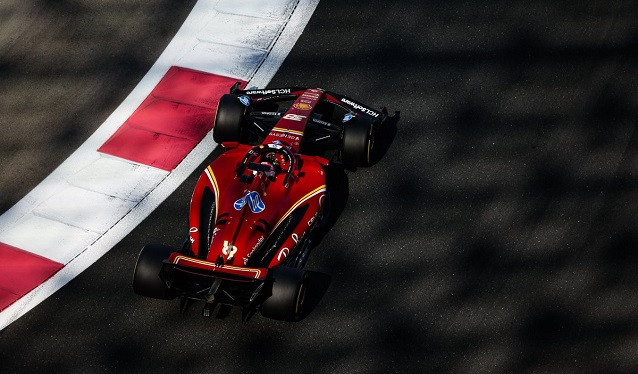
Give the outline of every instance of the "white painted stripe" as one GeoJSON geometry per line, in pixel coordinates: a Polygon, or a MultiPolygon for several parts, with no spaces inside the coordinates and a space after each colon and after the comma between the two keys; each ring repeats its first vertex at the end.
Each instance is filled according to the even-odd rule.
{"type": "Polygon", "coordinates": [[[116,244],[146,217],[185,180],[216,146],[210,132],[171,173],[100,154],[96,150],[117,130],[150,93],[171,66],[176,65],[246,80],[249,87],[263,87],[270,81],[303,30],[319,0],[274,0],[266,2],[247,0],[200,0],[169,45],[135,89],[95,133],[37,187],[0,217],[0,241],[61,262],[66,266],[51,278],[0,313],[0,330],[48,297],[96,261],[116,244]],[[225,29],[217,25],[222,24],[243,24],[244,32],[236,32],[237,26],[225,29]],[[113,183],[109,183],[111,176],[122,175],[113,183]],[[254,18],[252,22],[245,22],[248,16],[254,18]],[[211,37],[210,31],[220,34],[211,37]]]}
{"type": "Polygon", "coordinates": [[[77,227],[71,226],[62,222],[39,216],[32,214],[28,214],[12,226],[12,229],[7,231],[3,236],[2,242],[9,243],[15,247],[25,250],[50,259],[58,259],[60,263],[65,264],[69,262],[73,259],[75,253],[79,253],[93,243],[100,237],[99,233],[90,231],[77,227]]]}
{"type": "Polygon", "coordinates": [[[215,7],[221,12],[233,14],[249,15],[254,17],[274,19],[286,19],[293,11],[297,4],[297,0],[270,0],[266,1],[244,0],[223,0],[215,7]]]}
{"type": "Polygon", "coordinates": [[[163,179],[168,175],[167,171],[144,165],[140,165],[106,155],[101,155],[103,156],[79,171],[68,180],[70,184],[78,187],[127,200],[137,202],[141,200],[163,179]]]}
{"type": "Polygon", "coordinates": [[[285,22],[280,20],[265,19],[248,16],[220,13],[215,19],[208,22],[198,39],[204,42],[221,44],[247,48],[251,48],[262,51],[269,51],[277,36],[285,24],[285,22]],[[255,35],[253,30],[260,29],[260,35],[255,35]]]}
{"type": "Polygon", "coordinates": [[[289,53],[306,26],[311,16],[319,3],[319,0],[300,0],[281,33],[270,51],[268,56],[262,63],[257,72],[251,79],[247,87],[261,88],[266,87],[289,53]]]}

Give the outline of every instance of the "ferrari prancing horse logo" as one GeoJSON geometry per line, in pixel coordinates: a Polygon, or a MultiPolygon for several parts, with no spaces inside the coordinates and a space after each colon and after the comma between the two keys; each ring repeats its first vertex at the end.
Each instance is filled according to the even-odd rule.
{"type": "Polygon", "coordinates": [[[234,255],[237,251],[237,247],[233,245],[229,245],[229,243],[228,241],[224,241],[222,251],[223,254],[227,256],[227,260],[232,260],[232,259],[234,255]]]}

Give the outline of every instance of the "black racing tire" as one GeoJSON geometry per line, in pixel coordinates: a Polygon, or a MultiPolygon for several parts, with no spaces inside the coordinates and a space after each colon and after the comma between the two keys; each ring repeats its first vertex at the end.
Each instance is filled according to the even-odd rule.
{"type": "Polygon", "coordinates": [[[261,314],[265,317],[277,320],[288,321],[297,321],[301,318],[307,290],[307,277],[306,272],[301,269],[281,266],[277,266],[270,269],[269,279],[272,283],[271,294],[261,305],[261,314]]]}
{"type": "Polygon", "coordinates": [[[160,279],[159,274],[163,264],[163,260],[167,259],[171,253],[176,252],[177,249],[167,246],[155,244],[149,244],[143,247],[138,257],[134,272],[133,285],[134,292],[139,295],[159,299],[170,300],[176,297],[175,293],[160,279]]]}
{"type": "Polygon", "coordinates": [[[348,167],[361,167],[370,166],[372,154],[372,149],[374,142],[374,136],[371,123],[361,118],[356,117],[344,124],[342,149],[341,151],[343,164],[348,167]]]}
{"type": "Polygon", "coordinates": [[[242,127],[245,120],[247,107],[240,102],[238,95],[228,94],[224,94],[220,99],[218,104],[215,122],[213,130],[213,137],[215,141],[220,144],[224,142],[239,142],[241,137],[242,127]]]}

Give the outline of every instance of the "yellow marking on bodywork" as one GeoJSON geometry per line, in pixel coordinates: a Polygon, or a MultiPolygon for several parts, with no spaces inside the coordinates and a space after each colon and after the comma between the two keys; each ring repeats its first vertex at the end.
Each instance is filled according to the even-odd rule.
{"type": "Polygon", "coordinates": [[[271,130],[274,131],[290,133],[297,135],[303,135],[304,133],[302,131],[292,130],[284,128],[281,128],[275,127],[271,130]]]}
{"type": "Polygon", "coordinates": [[[259,278],[260,274],[261,274],[261,270],[256,268],[245,268],[228,265],[219,266],[215,263],[184,256],[176,256],[173,262],[174,264],[178,264],[179,260],[184,260],[188,262],[192,262],[213,267],[214,268],[224,268],[244,272],[248,272],[256,274],[255,278],[259,278]]]}
{"type": "Polygon", "coordinates": [[[217,181],[210,165],[209,165],[206,170],[210,181],[214,191],[215,197],[215,220],[214,222],[216,223],[217,218],[219,210],[219,189],[217,181]]]}
{"type": "Polygon", "coordinates": [[[274,231],[285,218],[296,208],[302,203],[309,199],[311,197],[318,193],[326,190],[326,185],[322,185],[307,194],[296,202],[282,217],[277,223],[273,229],[273,233],[274,231]]]}

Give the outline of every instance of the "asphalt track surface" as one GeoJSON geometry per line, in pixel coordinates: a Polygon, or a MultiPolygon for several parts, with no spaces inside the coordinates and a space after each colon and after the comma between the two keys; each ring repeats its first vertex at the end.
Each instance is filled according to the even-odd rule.
{"type": "MultiPolygon", "coordinates": [[[[397,135],[385,158],[373,167],[348,174],[348,201],[340,217],[311,256],[306,268],[329,274],[330,281],[311,313],[300,323],[282,323],[257,316],[243,326],[235,309],[225,319],[203,318],[198,304],[180,315],[177,303],[143,299],[133,294],[130,283],[137,252],[147,241],[178,245],[185,232],[189,199],[197,172],[116,247],[68,285],[0,333],[0,372],[62,371],[357,372],[638,372],[638,225],[638,142],[636,130],[638,99],[638,9],[634,2],[418,2],[350,2],[322,0],[306,29],[270,86],[301,85],[325,87],[373,105],[402,110],[397,135]]],[[[164,46],[140,28],[149,44],[148,52],[121,57],[122,68],[110,70],[122,87],[105,92],[95,87],[95,105],[86,103],[86,120],[63,122],[55,148],[38,148],[14,162],[30,165],[30,157],[59,162],[92,131],[131,89],[164,46]]],[[[79,63],[85,75],[27,71],[14,77],[12,89],[2,94],[3,112],[8,100],[24,96],[20,79],[34,78],[30,85],[85,85],[110,63],[91,58],[79,63]]],[[[168,11],[139,13],[145,27],[165,27],[164,44],[175,30],[165,24],[175,10],[184,18],[189,4],[179,7],[159,1],[168,11]]],[[[24,122],[55,126],[54,118],[69,118],[67,102],[56,111],[57,95],[50,98],[51,115],[22,113],[24,122]]],[[[2,68],[22,69],[22,60],[1,54],[2,68]]],[[[4,191],[19,195],[2,175],[3,207],[13,202],[4,191]]],[[[63,44],[54,53],[76,61],[76,49],[63,44]]],[[[51,10],[54,19],[76,16],[77,8],[51,10]]],[[[16,144],[33,137],[15,130],[9,131],[16,144]]],[[[13,155],[2,140],[3,170],[7,170],[5,154],[13,155]]],[[[110,19],[113,9],[105,3],[102,13],[110,19]]],[[[115,12],[111,17],[127,17],[132,12],[115,12]]],[[[3,113],[3,132],[9,122],[3,113]]]]}
{"type": "Polygon", "coordinates": [[[159,0],[142,2],[130,0],[118,1],[116,7],[112,1],[85,1],[65,0],[61,1],[7,0],[0,3],[0,111],[0,176],[0,214],[7,210],[48,175],[94,132],[134,88],[155,61],[181,25],[196,1],[159,0]]]}

